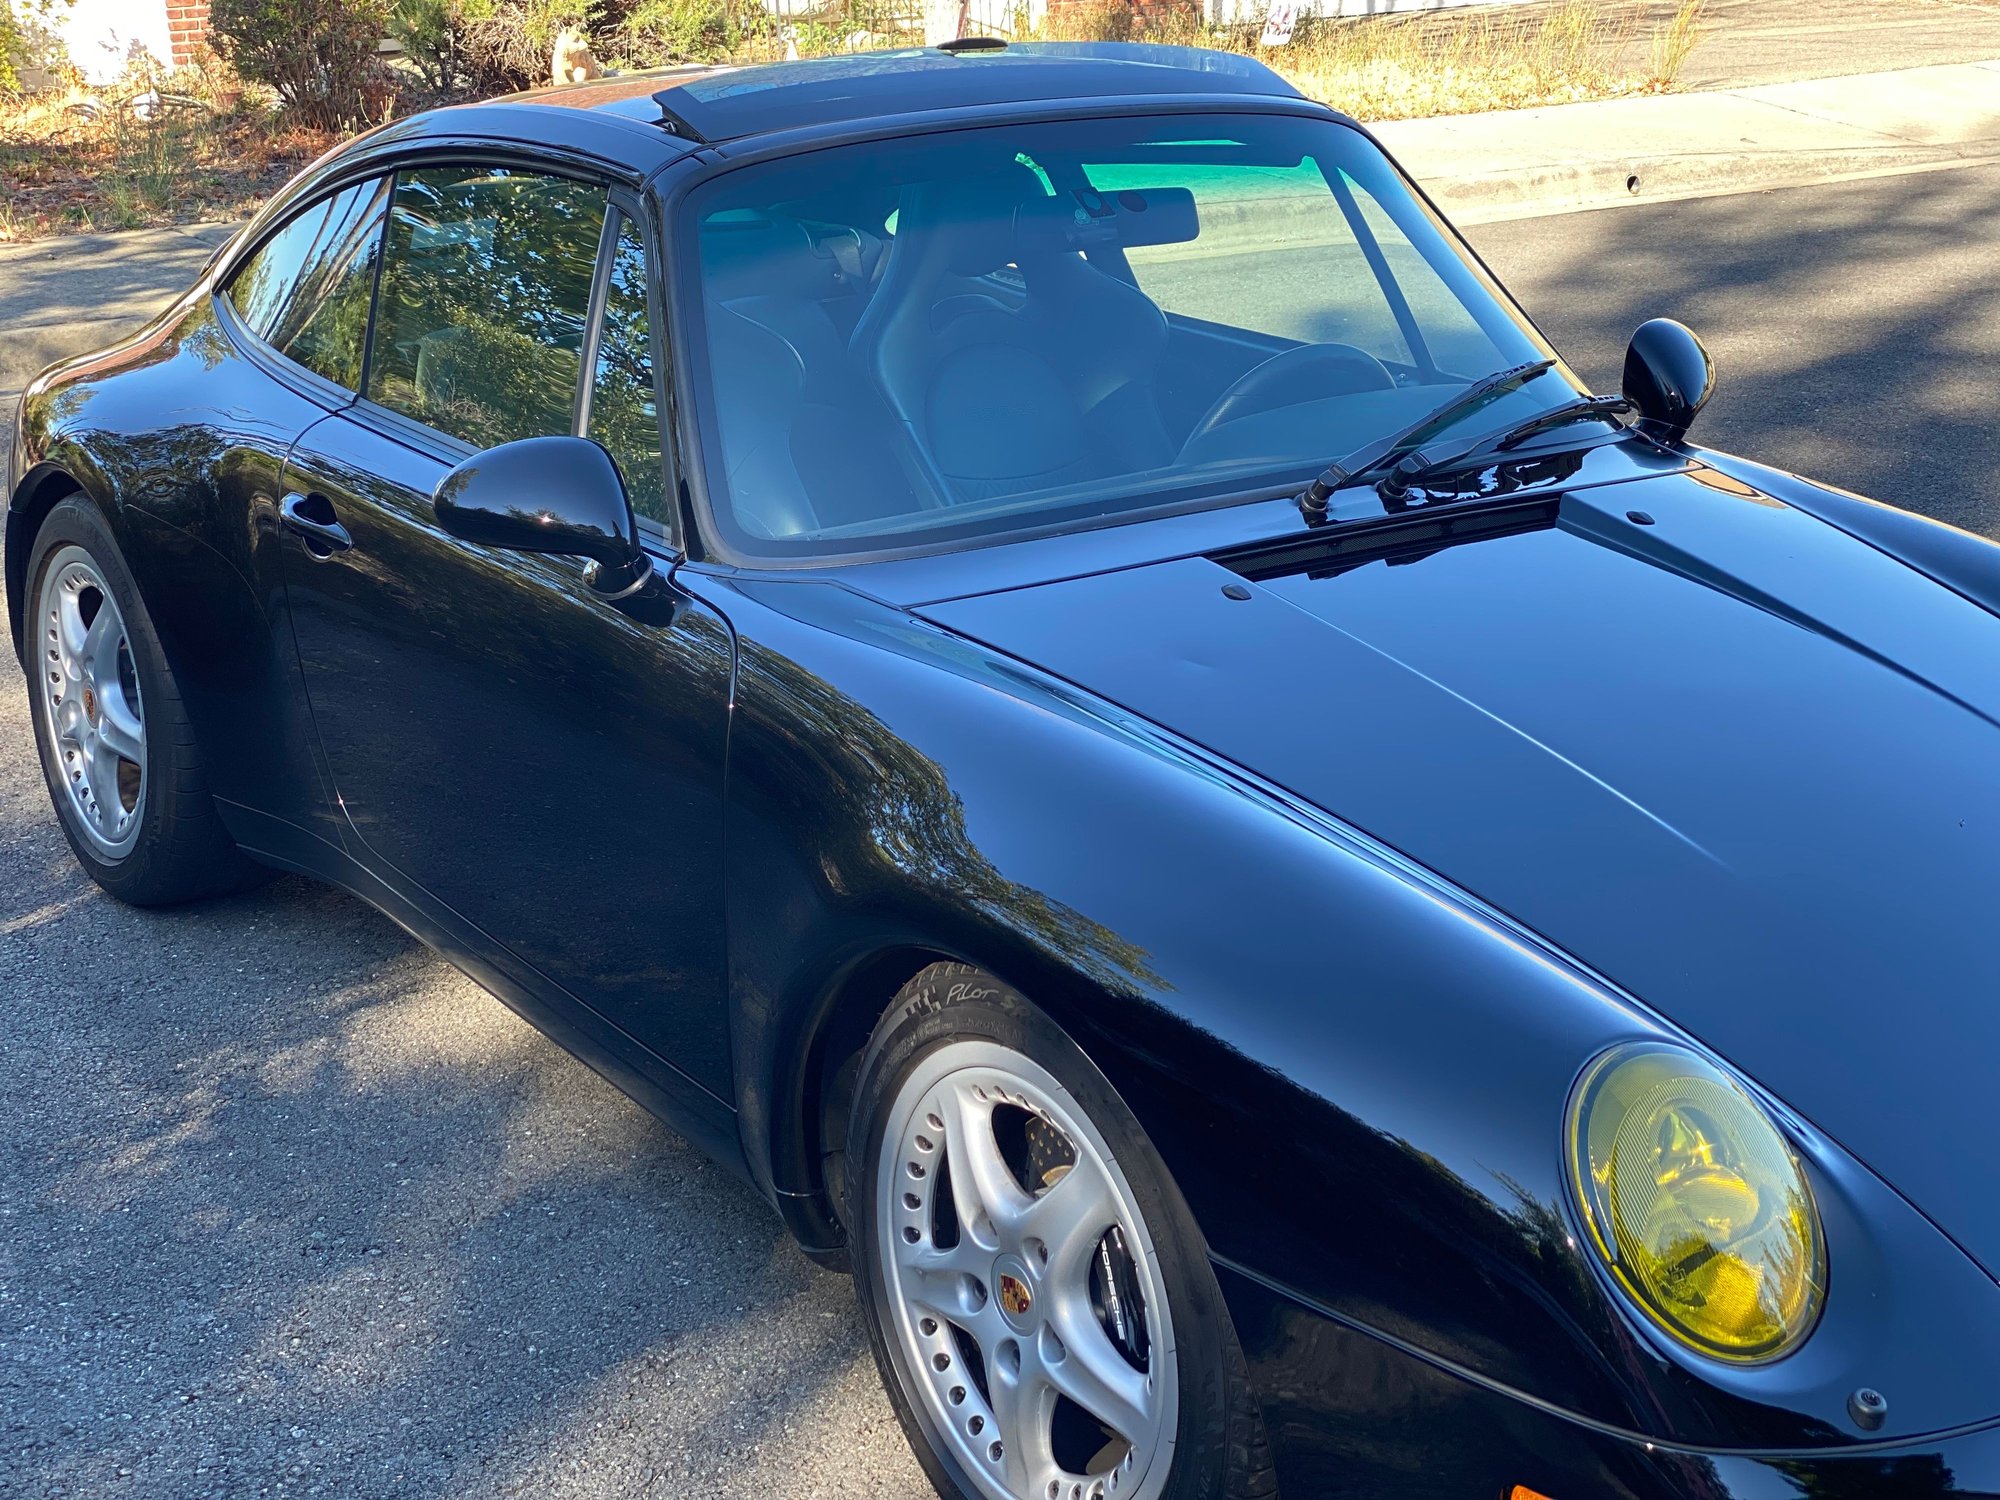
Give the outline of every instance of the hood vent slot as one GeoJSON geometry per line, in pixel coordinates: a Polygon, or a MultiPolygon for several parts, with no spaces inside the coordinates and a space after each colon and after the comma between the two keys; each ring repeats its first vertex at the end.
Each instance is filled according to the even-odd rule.
{"type": "Polygon", "coordinates": [[[1560,496],[1547,495],[1504,505],[1483,504],[1463,509],[1444,507],[1383,517],[1332,523],[1303,538],[1256,545],[1212,554],[1211,559],[1251,582],[1291,576],[1332,577],[1371,562],[1412,563],[1445,548],[1474,541],[1553,528],[1559,519],[1560,496]]]}

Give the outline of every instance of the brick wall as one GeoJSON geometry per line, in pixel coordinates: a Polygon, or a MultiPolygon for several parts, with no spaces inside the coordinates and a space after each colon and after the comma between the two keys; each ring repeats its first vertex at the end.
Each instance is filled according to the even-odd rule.
{"type": "Polygon", "coordinates": [[[165,0],[168,22],[172,64],[177,67],[191,62],[197,51],[207,40],[209,29],[209,0],[165,0]]]}

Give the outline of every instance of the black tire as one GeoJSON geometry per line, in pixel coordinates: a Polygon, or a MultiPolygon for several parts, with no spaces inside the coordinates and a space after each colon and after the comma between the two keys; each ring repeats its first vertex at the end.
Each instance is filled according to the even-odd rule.
{"type": "Polygon", "coordinates": [[[193,731],[152,622],[108,527],[94,506],[78,496],[59,502],[39,527],[29,554],[24,601],[31,718],[44,777],[57,818],[78,862],[96,883],[115,898],[137,906],[170,905],[244,889],[269,873],[243,855],[224,830],[207,787],[193,731]],[[70,545],[82,549],[106,585],[123,620],[144,717],[144,799],[136,841],[124,853],[107,858],[82,829],[80,816],[65,790],[60,758],[43,705],[38,672],[44,670],[46,622],[35,618],[51,559],[70,545]]]}
{"type": "Polygon", "coordinates": [[[846,1148],[847,1218],[855,1254],[855,1278],[878,1368],[907,1436],[940,1496],[979,1500],[985,1495],[938,1434],[926,1398],[913,1390],[902,1342],[891,1329],[874,1195],[908,1185],[881,1182],[882,1148],[898,1093],[926,1056],[949,1043],[971,1039],[995,1042],[1034,1061],[1067,1090],[1108,1144],[1129,1185],[1158,1255],[1177,1344],[1178,1418],[1171,1470],[1158,1500],[1269,1500],[1278,1493],[1268,1443],[1232,1322],[1189,1209],[1131,1113],[1108,1082],[1066,1034],[1017,992],[974,967],[940,962],[908,982],[876,1028],[861,1061],[846,1148]]]}

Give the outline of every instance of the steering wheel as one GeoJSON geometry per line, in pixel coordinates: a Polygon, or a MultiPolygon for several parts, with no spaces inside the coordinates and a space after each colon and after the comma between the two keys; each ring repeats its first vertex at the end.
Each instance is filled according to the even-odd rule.
{"type": "Polygon", "coordinates": [[[1184,455],[1203,437],[1223,424],[1260,412],[1346,394],[1394,388],[1394,378],[1379,360],[1358,347],[1340,343],[1316,343],[1285,350],[1250,369],[1225,390],[1191,431],[1181,450],[1184,455]]]}

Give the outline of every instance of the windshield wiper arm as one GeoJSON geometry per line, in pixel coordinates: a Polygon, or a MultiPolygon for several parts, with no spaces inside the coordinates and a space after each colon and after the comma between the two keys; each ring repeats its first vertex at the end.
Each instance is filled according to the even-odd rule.
{"type": "Polygon", "coordinates": [[[1378,493],[1387,501],[1403,500],[1416,480],[1429,473],[1449,468],[1485,452],[1504,452],[1540,432],[1570,423],[1593,418],[1612,418],[1635,409],[1624,396],[1591,396],[1533,415],[1505,427],[1465,439],[1458,439],[1407,453],[1378,483],[1378,493]]]}
{"type": "Polygon", "coordinates": [[[1500,370],[1476,380],[1427,415],[1385,438],[1375,440],[1329,466],[1296,500],[1307,522],[1315,524],[1325,518],[1331,494],[1345,484],[1371,473],[1408,450],[1414,443],[1442,425],[1542,375],[1557,363],[1550,357],[1500,370]]]}

